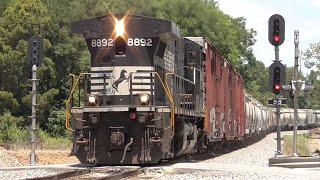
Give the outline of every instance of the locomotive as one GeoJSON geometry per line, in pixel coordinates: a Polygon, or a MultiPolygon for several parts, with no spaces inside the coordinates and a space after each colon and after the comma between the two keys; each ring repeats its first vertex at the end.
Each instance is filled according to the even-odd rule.
{"type": "Polygon", "coordinates": [[[210,145],[214,146],[221,142],[242,141],[268,131],[275,126],[275,116],[272,110],[263,106],[244,91],[243,80],[241,76],[212,43],[202,37],[181,37],[179,27],[173,22],[168,20],[131,14],[108,14],[104,16],[73,22],[71,29],[72,33],[81,35],[85,40],[91,56],[91,69],[89,73],[82,73],[78,76],[70,75],[70,95],[66,102],[66,128],[73,132],[73,144],[72,153],[78,158],[81,163],[106,164],[154,164],[166,159],[207,150],[210,145]]]}

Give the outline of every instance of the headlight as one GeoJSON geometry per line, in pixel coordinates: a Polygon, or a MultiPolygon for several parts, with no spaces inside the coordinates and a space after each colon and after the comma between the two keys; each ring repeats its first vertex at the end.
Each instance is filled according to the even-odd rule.
{"type": "Polygon", "coordinates": [[[140,101],[142,105],[146,105],[149,104],[150,96],[147,94],[141,94],[140,97],[140,101]]]}
{"type": "Polygon", "coordinates": [[[96,105],[96,97],[93,95],[89,95],[88,99],[89,105],[96,105]]]}
{"type": "Polygon", "coordinates": [[[119,20],[116,19],[115,22],[116,20],[115,29],[117,38],[119,36],[123,36],[124,34],[125,29],[124,24],[124,20],[123,19],[119,20]]]}

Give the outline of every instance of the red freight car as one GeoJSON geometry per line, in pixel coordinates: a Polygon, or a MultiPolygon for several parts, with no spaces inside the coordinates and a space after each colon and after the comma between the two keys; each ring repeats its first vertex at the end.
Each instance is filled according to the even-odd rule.
{"type": "Polygon", "coordinates": [[[223,139],[230,140],[244,138],[245,128],[244,94],[243,80],[239,73],[236,72],[234,66],[227,61],[213,44],[201,37],[190,37],[190,39],[199,43],[204,47],[204,60],[203,64],[205,72],[205,102],[206,110],[205,131],[208,136],[209,142],[219,141],[223,139]]]}

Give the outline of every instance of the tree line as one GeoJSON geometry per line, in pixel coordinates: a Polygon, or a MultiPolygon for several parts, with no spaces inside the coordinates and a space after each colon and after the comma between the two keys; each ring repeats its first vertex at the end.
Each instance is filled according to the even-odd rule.
{"type": "Polygon", "coordinates": [[[215,1],[191,0],[95,0],[2,0],[0,4],[0,113],[0,132],[9,132],[5,135],[0,137],[0,141],[17,141],[22,132],[26,134],[30,121],[28,117],[31,113],[31,96],[28,92],[32,89],[30,80],[31,74],[31,69],[28,63],[27,54],[27,40],[34,35],[38,35],[44,38],[45,55],[43,63],[38,69],[38,92],[37,113],[39,128],[53,136],[66,136],[64,125],[64,115],[65,101],[69,93],[68,80],[68,73],[78,74],[90,71],[90,57],[83,39],[79,37],[70,35],[70,22],[103,15],[109,12],[118,13],[133,13],[173,20],[180,27],[182,36],[206,36],[236,68],[244,76],[246,91],[265,104],[268,98],[272,96],[268,89],[268,71],[262,62],[257,60],[251,50],[255,42],[254,38],[256,33],[253,29],[246,29],[246,21],[244,17],[234,18],[222,12],[215,1]],[[11,129],[15,129],[14,136],[9,135],[11,129]]]}

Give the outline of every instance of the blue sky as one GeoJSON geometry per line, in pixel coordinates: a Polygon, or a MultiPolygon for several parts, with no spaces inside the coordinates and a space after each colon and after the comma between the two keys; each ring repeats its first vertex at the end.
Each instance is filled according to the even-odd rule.
{"type": "MultiPolygon", "coordinates": [[[[217,0],[220,8],[223,12],[233,17],[246,17],[247,28],[252,28],[257,31],[256,43],[253,47],[254,53],[258,60],[262,61],[267,66],[269,66],[274,58],[274,48],[268,41],[268,19],[273,14],[280,14],[284,17],[286,25],[286,38],[284,43],[280,47],[280,58],[285,65],[289,66],[293,66],[294,62],[294,30],[299,30],[300,49],[304,51],[308,48],[310,43],[320,42],[320,0],[217,0]]],[[[305,74],[307,68],[303,68],[305,74]]]]}

